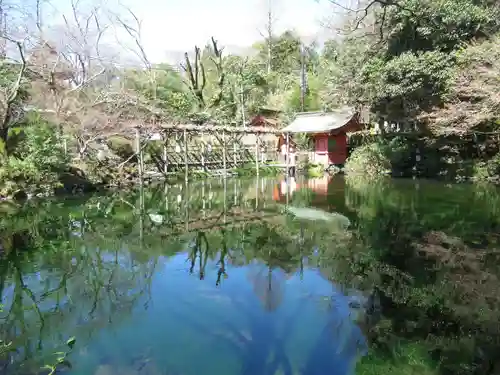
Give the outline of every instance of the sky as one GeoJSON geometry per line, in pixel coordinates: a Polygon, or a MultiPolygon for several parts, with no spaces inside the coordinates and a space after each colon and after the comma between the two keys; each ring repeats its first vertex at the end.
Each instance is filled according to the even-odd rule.
{"type": "MultiPolygon", "coordinates": [[[[150,61],[155,62],[165,61],[170,55],[193,49],[194,44],[201,46],[205,45],[213,35],[221,46],[228,46],[228,50],[240,47],[248,47],[261,38],[260,32],[265,32],[268,5],[270,0],[115,0],[130,8],[142,22],[141,29],[141,37],[143,45],[150,61]]],[[[328,0],[271,0],[275,15],[275,32],[279,33],[289,29],[294,29],[299,35],[311,38],[319,34],[324,36],[328,31],[320,25],[327,15],[332,13],[332,7],[328,0]]],[[[70,3],[66,0],[58,0],[59,4],[70,3]]]]}
{"type": "MultiPolygon", "coordinates": [[[[213,36],[222,45],[244,47],[248,47],[261,38],[260,33],[265,31],[268,4],[269,0],[129,0],[130,6],[143,21],[143,34],[144,44],[152,60],[160,59],[166,50],[181,50],[192,49],[195,44],[204,45],[213,36]]],[[[295,29],[301,35],[314,35],[320,31],[320,22],[327,4],[326,0],[322,4],[312,0],[273,0],[276,17],[275,23],[277,34],[287,29],[295,29]]]]}

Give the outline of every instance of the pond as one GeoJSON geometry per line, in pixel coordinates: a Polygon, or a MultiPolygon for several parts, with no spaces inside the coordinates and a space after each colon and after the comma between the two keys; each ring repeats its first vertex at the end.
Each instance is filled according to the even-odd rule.
{"type": "Polygon", "coordinates": [[[209,180],[169,186],[149,186],[130,192],[27,202],[24,206],[0,203],[0,374],[19,375],[42,374],[95,375],[220,375],[481,374],[498,373],[500,365],[496,355],[500,349],[500,295],[499,286],[500,194],[492,186],[450,185],[430,181],[349,179],[327,177],[318,179],[276,180],[263,178],[250,180],[209,180]]]}

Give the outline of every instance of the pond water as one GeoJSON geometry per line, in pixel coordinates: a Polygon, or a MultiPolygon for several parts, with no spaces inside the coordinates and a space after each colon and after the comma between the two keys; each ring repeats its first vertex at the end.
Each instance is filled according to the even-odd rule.
{"type": "Polygon", "coordinates": [[[499,276],[500,198],[496,188],[409,180],[368,181],[327,177],[318,179],[207,180],[186,185],[150,186],[132,192],[29,202],[22,206],[0,204],[0,374],[19,375],[60,373],[75,375],[216,375],[495,374],[500,368],[496,355],[500,349],[499,276]]]}

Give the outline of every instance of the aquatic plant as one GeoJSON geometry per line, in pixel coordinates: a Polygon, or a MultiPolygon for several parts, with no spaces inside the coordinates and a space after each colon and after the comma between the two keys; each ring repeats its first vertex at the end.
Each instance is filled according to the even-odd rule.
{"type": "MultiPolygon", "coordinates": [[[[12,342],[9,342],[7,343],[0,339],[0,357],[12,350],[12,342]]],[[[3,307],[4,306],[0,305],[0,313],[4,312],[3,311],[3,307]]]]}
{"type": "Polygon", "coordinates": [[[69,338],[66,343],[68,349],[65,351],[54,352],[54,356],[56,356],[55,363],[51,364],[47,364],[42,367],[42,369],[46,369],[50,371],[48,375],[54,375],[58,369],[62,366],[66,367],[71,368],[72,366],[67,357],[71,353],[76,342],[76,339],[73,337],[69,338]]]}

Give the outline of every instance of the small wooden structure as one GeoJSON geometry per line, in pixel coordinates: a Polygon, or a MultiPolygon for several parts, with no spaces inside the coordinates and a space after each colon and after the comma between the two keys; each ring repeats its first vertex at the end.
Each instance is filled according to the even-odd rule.
{"type": "Polygon", "coordinates": [[[255,116],[251,118],[247,125],[250,130],[249,132],[241,137],[241,141],[242,145],[247,146],[254,145],[256,142],[256,137],[259,137],[259,142],[261,149],[261,162],[269,161],[274,159],[274,145],[276,141],[276,134],[268,133],[258,135],[252,132],[252,129],[262,129],[262,128],[278,130],[281,126],[279,118],[279,111],[265,108],[261,108],[255,116]]]}
{"type": "Polygon", "coordinates": [[[274,109],[263,107],[258,110],[258,111],[250,121],[249,126],[265,127],[278,128],[280,122],[279,118],[281,111],[274,109]]]}
{"type": "Polygon", "coordinates": [[[170,172],[178,172],[184,169],[186,181],[188,177],[188,170],[192,169],[218,175],[226,176],[230,169],[253,164],[259,175],[259,164],[262,164],[263,157],[262,136],[268,134],[281,134],[279,130],[266,127],[247,127],[225,126],[206,124],[160,124],[145,137],[140,126],[136,128],[136,154],[138,158],[139,175],[141,180],[145,173],[143,151],[150,141],[160,141],[163,145],[163,153],[155,156],[154,160],[158,170],[161,174],[166,175],[170,172]],[[254,136],[254,144],[250,145],[242,144],[241,137],[249,134],[254,136]]]}
{"type": "Polygon", "coordinates": [[[343,107],[336,111],[328,112],[316,112],[302,113],[298,114],[293,122],[282,130],[283,133],[306,133],[310,135],[313,142],[313,149],[309,155],[310,162],[321,164],[327,167],[330,165],[343,165],[347,157],[347,133],[360,130],[361,126],[360,117],[358,112],[351,108],[343,107]]]}

